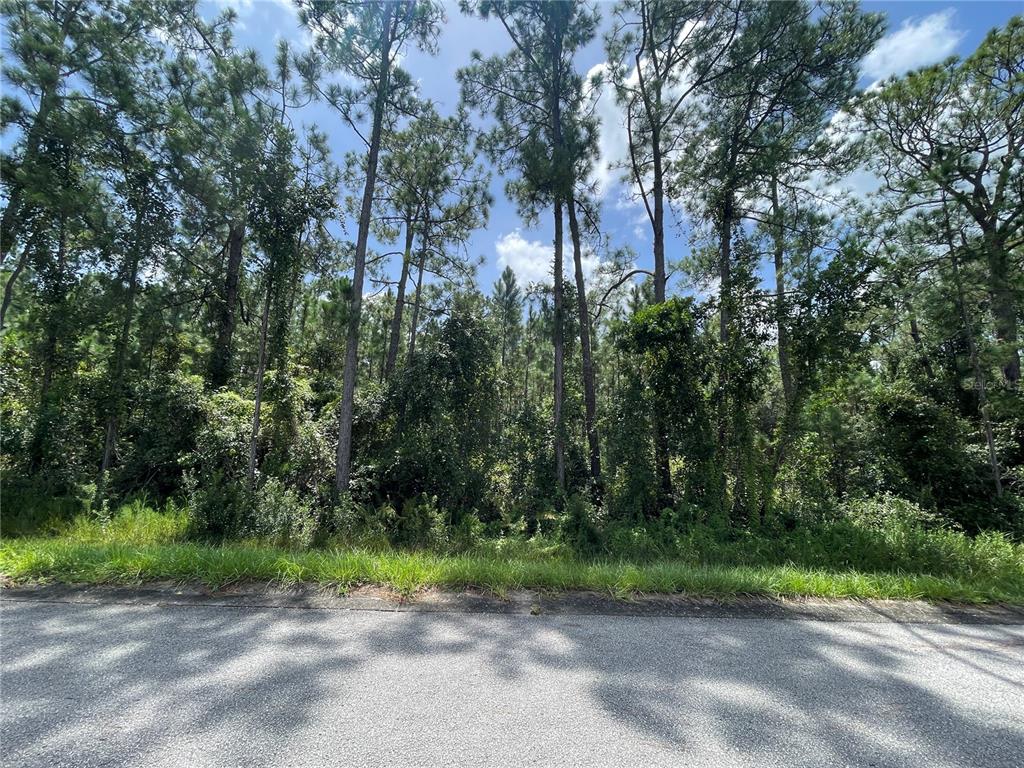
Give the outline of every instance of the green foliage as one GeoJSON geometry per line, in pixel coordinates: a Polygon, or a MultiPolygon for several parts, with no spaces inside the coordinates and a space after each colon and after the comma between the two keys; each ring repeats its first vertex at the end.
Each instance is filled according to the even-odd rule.
{"type": "Polygon", "coordinates": [[[185,540],[188,533],[188,514],[171,503],[161,510],[154,509],[145,496],[122,505],[106,518],[93,514],[76,516],[67,526],[60,529],[59,535],[68,539],[85,543],[109,543],[143,545],[174,543],[185,540]]]}
{"type": "Polygon", "coordinates": [[[242,535],[268,542],[271,546],[305,548],[311,544],[318,528],[317,517],[308,501],[277,479],[271,478],[256,492],[251,514],[246,517],[242,531],[242,535]]]}
{"type": "MultiPolygon", "coordinates": [[[[679,470],[678,499],[700,506],[711,513],[723,498],[720,463],[716,455],[710,377],[714,370],[714,349],[701,329],[701,316],[707,309],[697,307],[692,300],[674,299],[643,309],[633,316],[620,339],[620,347],[636,361],[631,373],[636,376],[624,393],[622,421],[631,423],[623,428],[639,442],[651,431],[642,427],[658,417],[665,432],[669,451],[675,456],[684,457],[679,470]],[[633,421],[639,411],[644,420],[638,424],[633,421]]],[[[619,496],[631,500],[644,471],[639,465],[651,463],[635,448],[627,448],[623,453],[625,462],[623,483],[627,486],[618,491],[619,496]]],[[[657,497],[652,497],[649,490],[643,512],[649,517],[659,510],[657,497]]],[[[649,478],[645,483],[650,490],[651,482],[649,478]]]]}
{"type": "Polygon", "coordinates": [[[1024,533],[1024,408],[1019,381],[1022,201],[1021,18],[991,32],[973,54],[889,80],[851,103],[863,56],[881,32],[881,19],[849,3],[621,3],[613,12],[607,75],[629,119],[630,168],[650,218],[653,254],[616,248],[601,227],[594,178],[600,95],[575,69],[600,27],[597,9],[583,2],[463,2],[463,9],[502,27],[511,42],[502,56],[472,55],[457,75],[464,102],[447,114],[419,97],[416,77],[396,64],[411,44],[433,52],[445,12],[436,2],[304,3],[299,15],[315,43],[298,57],[282,43],[272,66],[234,44],[232,13],[215,16],[189,2],[85,3],[0,2],[6,49],[0,127],[4,130],[0,374],[0,496],[5,568],[15,575],[188,578],[190,568],[213,581],[244,573],[356,583],[568,586],[841,594],[1020,596],[1020,543],[1024,533]],[[491,178],[477,154],[488,157],[530,227],[545,209],[580,215],[584,253],[602,265],[579,285],[549,278],[528,286],[509,264],[485,296],[469,244],[489,219],[491,178]],[[307,100],[325,101],[368,149],[332,159],[333,139],[314,126],[299,133],[307,100]],[[865,206],[832,195],[842,176],[869,169],[885,180],[865,206]],[[693,238],[689,257],[666,271],[666,210],[693,238]],[[329,542],[343,553],[269,554],[318,548],[329,542]],[[581,333],[589,328],[593,367],[585,359],[581,333]],[[695,299],[667,296],[692,283],[695,299]]]}
{"type": "Polygon", "coordinates": [[[249,494],[245,481],[253,407],[253,403],[232,392],[222,391],[214,394],[206,403],[203,424],[197,436],[195,451],[185,459],[185,465],[189,468],[185,481],[185,494],[193,528],[197,535],[218,537],[239,534],[243,529],[249,494]]]}
{"type": "MultiPolygon", "coordinates": [[[[827,527],[799,529],[787,535],[769,537],[697,527],[682,533],[665,520],[651,522],[646,529],[610,531],[608,541],[617,543],[615,559],[574,557],[538,538],[483,545],[459,555],[397,551],[384,546],[368,550],[335,546],[325,551],[297,552],[291,539],[288,550],[249,545],[212,546],[181,542],[189,527],[183,513],[171,507],[159,513],[141,504],[116,510],[106,522],[94,516],[79,517],[58,536],[12,539],[0,541],[0,573],[13,580],[59,579],[81,583],[135,583],[148,580],[200,581],[216,588],[240,580],[262,580],[281,583],[316,582],[343,587],[377,583],[407,593],[429,586],[456,588],[473,586],[500,592],[524,588],[597,590],[624,596],[636,592],[683,592],[693,595],[771,595],[955,600],[963,602],[1024,602],[1024,547],[995,532],[972,538],[956,531],[920,528],[916,514],[897,502],[898,512],[852,510],[849,518],[827,527]]],[[[579,496],[571,505],[575,519],[587,519],[589,504],[579,496]]]]}
{"type": "Polygon", "coordinates": [[[175,494],[181,487],[184,469],[192,463],[190,457],[196,449],[198,434],[208,414],[202,378],[174,373],[167,373],[144,379],[134,394],[132,407],[122,431],[122,440],[126,450],[115,473],[115,485],[125,494],[145,491],[164,498],[175,494]]]}
{"type": "Polygon", "coordinates": [[[889,473],[888,481],[895,492],[913,497],[924,506],[941,509],[958,522],[971,524],[973,515],[965,506],[971,506],[987,497],[987,467],[964,450],[965,440],[972,430],[965,421],[930,398],[915,391],[903,382],[892,386],[878,389],[873,402],[877,447],[889,473]]]}
{"type": "Polygon", "coordinates": [[[423,494],[436,497],[446,509],[466,511],[487,496],[487,447],[495,406],[492,396],[495,383],[493,360],[493,339],[485,325],[469,314],[454,313],[445,321],[434,344],[427,350],[422,350],[400,374],[388,392],[377,424],[382,460],[377,493],[384,498],[411,499],[423,494]]]}
{"type": "Polygon", "coordinates": [[[585,555],[592,555],[598,553],[602,547],[602,536],[597,512],[591,503],[579,494],[574,494],[567,500],[559,528],[559,537],[572,551],[585,555]]]}
{"type": "Polygon", "coordinates": [[[399,514],[391,537],[392,543],[399,547],[424,548],[444,548],[446,534],[444,515],[437,505],[437,498],[424,495],[405,501],[399,514]]]}

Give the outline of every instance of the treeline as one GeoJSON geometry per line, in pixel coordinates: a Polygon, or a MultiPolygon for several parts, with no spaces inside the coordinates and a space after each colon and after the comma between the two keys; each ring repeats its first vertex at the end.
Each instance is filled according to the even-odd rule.
{"type": "Polygon", "coordinates": [[[633,0],[601,8],[585,2],[463,2],[459,10],[501,27],[511,43],[505,55],[472,54],[457,75],[463,102],[448,116],[417,93],[417,75],[400,66],[413,48],[434,52],[447,9],[424,2],[296,2],[311,45],[300,52],[282,41],[272,63],[235,44],[233,12],[207,20],[185,0],[45,2],[3,2],[5,37],[3,128],[2,470],[6,505],[59,496],[96,510],[141,493],[186,504],[198,535],[286,535],[349,525],[354,515],[411,544],[436,523],[506,534],[559,531],[580,547],[600,547],[609,531],[698,526],[772,531],[835,518],[865,499],[945,525],[1023,533],[1024,404],[1019,392],[1024,243],[1024,20],[992,31],[975,53],[858,90],[862,60],[884,33],[884,19],[851,3],[633,0]],[[524,286],[509,268],[485,294],[466,244],[488,220],[493,172],[526,221],[553,225],[551,280],[524,286]],[[597,185],[599,98],[614,99],[623,117],[629,157],[617,168],[650,222],[646,238],[623,252],[610,248],[597,185]],[[607,64],[590,79],[577,69],[576,54],[604,29],[607,64]],[[873,174],[880,191],[860,201],[842,192],[844,179],[873,174]],[[334,158],[324,132],[348,131],[365,150],[334,158]],[[330,109],[332,124],[303,129],[303,108],[315,100],[330,109]],[[672,253],[671,232],[680,221],[693,233],[688,254],[672,253]]]}

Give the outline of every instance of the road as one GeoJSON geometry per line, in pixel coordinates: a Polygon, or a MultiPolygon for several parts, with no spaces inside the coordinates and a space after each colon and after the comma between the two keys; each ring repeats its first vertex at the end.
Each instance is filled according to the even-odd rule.
{"type": "Polygon", "coordinates": [[[1024,766],[1024,626],[618,616],[546,616],[235,607],[192,605],[77,604],[5,600],[0,606],[0,651],[2,655],[0,761],[3,766],[293,766],[544,765],[649,766],[1015,766],[1024,766]]]}

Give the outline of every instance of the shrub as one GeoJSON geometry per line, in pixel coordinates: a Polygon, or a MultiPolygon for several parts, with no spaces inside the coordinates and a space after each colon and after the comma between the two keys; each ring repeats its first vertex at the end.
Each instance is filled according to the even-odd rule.
{"type": "Polygon", "coordinates": [[[943,521],[938,514],[922,509],[917,503],[886,493],[876,497],[861,499],[851,499],[841,506],[842,512],[850,521],[859,526],[882,531],[891,528],[940,527],[943,521]]]}
{"type": "Polygon", "coordinates": [[[559,531],[559,538],[574,551],[583,555],[594,555],[602,548],[603,543],[596,510],[592,504],[579,494],[574,494],[567,500],[564,512],[560,522],[559,531]]]}
{"type": "Polygon", "coordinates": [[[328,516],[328,526],[340,544],[351,545],[359,545],[375,549],[387,549],[390,545],[390,532],[395,527],[397,513],[390,504],[379,505],[365,504],[356,501],[349,495],[345,495],[331,507],[328,516]]]}
{"type": "Polygon", "coordinates": [[[204,421],[197,435],[195,450],[182,460],[186,468],[183,480],[187,505],[194,533],[203,536],[225,537],[240,534],[248,502],[248,491],[245,484],[254,403],[228,391],[221,391],[209,398],[204,408],[204,421]]]}
{"type": "Polygon", "coordinates": [[[195,452],[197,436],[209,412],[209,408],[201,377],[167,373],[142,380],[119,441],[123,448],[121,461],[114,471],[114,486],[122,493],[151,492],[162,498],[170,496],[180,489],[184,467],[182,462],[195,452]]]}
{"type": "Polygon", "coordinates": [[[485,540],[486,526],[473,511],[464,514],[456,525],[452,527],[450,535],[450,546],[456,551],[467,551],[477,548],[485,540]]]}
{"type": "Polygon", "coordinates": [[[277,546],[300,548],[306,548],[311,544],[318,529],[317,519],[308,502],[303,500],[298,493],[286,487],[281,481],[271,478],[256,493],[251,513],[247,517],[243,525],[243,531],[246,535],[265,540],[277,546]]]}
{"type": "Polygon", "coordinates": [[[397,516],[396,523],[390,539],[397,546],[421,548],[443,548],[448,538],[443,513],[438,509],[436,496],[429,497],[423,494],[416,498],[406,501],[402,508],[401,514],[397,516]]]}

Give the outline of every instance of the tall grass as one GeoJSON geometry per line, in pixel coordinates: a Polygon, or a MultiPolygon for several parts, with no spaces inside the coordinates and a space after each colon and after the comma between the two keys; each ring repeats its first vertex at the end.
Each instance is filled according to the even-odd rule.
{"type": "Polygon", "coordinates": [[[747,533],[728,541],[697,528],[673,542],[674,556],[634,560],[625,557],[581,559],[551,540],[487,539],[465,552],[400,551],[383,546],[362,549],[337,542],[315,550],[289,550],[254,541],[220,545],[187,542],[188,515],[172,505],[159,512],[138,501],[107,518],[86,514],[49,527],[50,535],[5,538],[0,545],[0,571],[13,581],[56,580],[65,582],[130,584],[151,581],[200,582],[214,588],[249,580],[287,583],[312,582],[344,589],[363,584],[380,584],[406,594],[425,587],[477,587],[499,593],[520,589],[584,589],[619,595],[638,593],[683,593],[701,596],[759,595],[952,600],[975,603],[994,601],[1024,603],[1024,547],[994,533],[972,538],[953,531],[924,529],[901,524],[870,532],[848,523],[798,531],[776,540],[747,533]]]}
{"type": "Polygon", "coordinates": [[[13,580],[56,580],[64,582],[132,584],[150,581],[200,582],[214,588],[250,580],[285,584],[316,583],[344,589],[363,584],[383,585],[406,595],[424,587],[481,588],[500,594],[517,589],[592,590],[622,596],[637,593],[684,593],[697,596],[747,595],[950,600],[964,602],[1024,602],[1024,579],[989,574],[958,577],[921,574],[820,571],[790,566],[715,566],[666,561],[637,565],[626,562],[584,561],[563,557],[540,560],[501,560],[471,555],[438,555],[422,552],[327,551],[296,552],[241,545],[86,543],[57,538],[28,538],[8,541],[0,546],[0,570],[13,580]]]}

